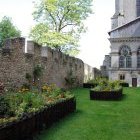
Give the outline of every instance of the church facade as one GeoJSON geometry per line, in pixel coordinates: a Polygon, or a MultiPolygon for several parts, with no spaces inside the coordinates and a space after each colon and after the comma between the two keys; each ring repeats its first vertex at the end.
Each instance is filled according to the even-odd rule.
{"type": "Polygon", "coordinates": [[[109,40],[111,44],[110,61],[110,65],[107,69],[108,71],[108,75],[110,80],[124,80],[124,81],[129,83],[130,86],[136,87],[140,86],[140,0],[115,0],[115,13],[111,19],[112,19],[112,29],[109,33],[110,37],[109,40]]]}

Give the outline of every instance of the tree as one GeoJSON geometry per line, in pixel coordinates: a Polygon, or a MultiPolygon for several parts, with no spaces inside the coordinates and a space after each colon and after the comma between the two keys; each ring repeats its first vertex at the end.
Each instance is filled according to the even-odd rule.
{"type": "Polygon", "coordinates": [[[6,17],[3,17],[0,23],[0,47],[2,47],[5,40],[5,39],[13,37],[20,37],[21,33],[13,24],[11,21],[11,18],[4,16],[6,17]]]}
{"type": "Polygon", "coordinates": [[[40,0],[40,2],[35,5],[36,9],[33,14],[34,18],[38,23],[31,31],[30,36],[33,40],[42,45],[46,45],[52,48],[54,48],[65,53],[71,54],[72,55],[78,53],[78,42],[80,38],[80,33],[85,32],[85,28],[83,22],[92,12],[91,7],[92,0],[40,0]]]}

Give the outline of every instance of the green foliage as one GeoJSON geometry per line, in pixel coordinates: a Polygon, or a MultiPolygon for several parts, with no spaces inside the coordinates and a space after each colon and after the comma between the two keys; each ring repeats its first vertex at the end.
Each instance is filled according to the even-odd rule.
{"type": "Polygon", "coordinates": [[[5,96],[5,98],[8,102],[9,106],[8,110],[9,116],[15,116],[20,117],[28,113],[34,112],[39,110],[40,109],[44,107],[45,101],[43,97],[44,96],[38,95],[40,94],[36,94],[29,92],[27,93],[22,94],[20,93],[16,93],[12,94],[10,93],[5,96]]]}
{"type": "Polygon", "coordinates": [[[31,34],[30,35],[34,40],[40,44],[43,44],[49,46],[49,47],[57,49],[65,53],[73,55],[77,54],[79,52],[78,47],[78,42],[80,38],[80,34],[86,31],[86,28],[84,27],[83,20],[84,20],[92,13],[91,6],[92,0],[44,0],[40,0],[40,2],[35,5],[36,9],[33,14],[34,18],[40,24],[38,24],[31,30],[31,34]]]}
{"type": "Polygon", "coordinates": [[[73,86],[76,80],[76,78],[73,74],[72,70],[68,73],[67,77],[65,77],[66,84],[70,86],[73,86]]]}
{"type": "Polygon", "coordinates": [[[6,115],[9,107],[9,105],[7,101],[2,94],[1,96],[0,94],[0,117],[6,115]]]}
{"type": "Polygon", "coordinates": [[[5,16],[6,17],[3,17],[0,23],[0,47],[2,47],[5,40],[5,39],[13,37],[20,37],[21,33],[13,24],[10,18],[5,16]]]}
{"type": "Polygon", "coordinates": [[[93,89],[93,90],[98,91],[113,91],[116,90],[114,91],[119,90],[123,87],[120,86],[120,82],[118,81],[110,81],[104,78],[102,80],[102,77],[99,81],[98,79],[98,85],[94,88],[93,89]]]}
{"type": "Polygon", "coordinates": [[[0,124],[1,126],[1,122],[7,122],[20,118],[27,116],[31,113],[33,113],[39,111],[44,108],[44,107],[49,106],[70,98],[74,96],[73,95],[66,91],[62,90],[59,88],[58,88],[53,84],[51,85],[43,86],[44,91],[41,94],[30,91],[24,92],[11,93],[11,92],[8,93],[0,96],[0,124]],[[7,120],[2,120],[5,119],[7,120]]]}
{"type": "Polygon", "coordinates": [[[50,99],[51,97],[51,99],[56,100],[66,98],[73,97],[73,96],[70,92],[63,89],[61,89],[57,87],[53,84],[49,85],[46,85],[42,86],[42,91],[45,95],[47,97],[50,99]]]}
{"type": "Polygon", "coordinates": [[[109,80],[107,78],[99,77],[94,78],[96,79],[92,79],[87,82],[87,83],[96,84],[98,85],[100,82],[107,82],[109,80]]]}
{"type": "Polygon", "coordinates": [[[43,69],[40,65],[36,65],[38,66],[35,66],[33,73],[35,79],[40,78],[41,74],[42,76],[43,69]]]}
{"type": "Polygon", "coordinates": [[[26,73],[26,76],[25,76],[28,81],[31,81],[32,80],[32,76],[28,73],[26,73]]]}

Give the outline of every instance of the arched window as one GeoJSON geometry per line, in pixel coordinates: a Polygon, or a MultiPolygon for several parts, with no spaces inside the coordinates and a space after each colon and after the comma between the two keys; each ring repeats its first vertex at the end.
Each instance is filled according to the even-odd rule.
{"type": "Polygon", "coordinates": [[[137,51],[137,67],[140,68],[140,46],[137,51]]]}
{"type": "Polygon", "coordinates": [[[119,55],[120,55],[119,60],[119,67],[122,68],[131,68],[132,63],[131,56],[131,51],[129,47],[127,46],[123,46],[120,48],[119,55]]]}

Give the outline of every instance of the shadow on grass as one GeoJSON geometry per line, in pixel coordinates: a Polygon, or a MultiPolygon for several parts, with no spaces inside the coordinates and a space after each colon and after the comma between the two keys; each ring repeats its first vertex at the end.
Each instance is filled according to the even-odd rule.
{"type": "Polygon", "coordinates": [[[121,100],[126,100],[127,99],[127,95],[125,94],[123,94],[121,100]]]}
{"type": "Polygon", "coordinates": [[[27,139],[28,140],[40,140],[39,136],[40,138],[40,134],[46,133],[48,131],[52,129],[54,128],[52,127],[56,127],[56,124],[58,126],[63,124],[61,123],[64,123],[68,121],[70,121],[74,118],[79,118],[77,117],[82,115],[81,114],[85,113],[81,110],[78,109],[76,110],[68,115],[67,115],[61,119],[54,122],[50,125],[46,127],[45,127],[38,133],[33,137],[35,138],[27,139]]]}

